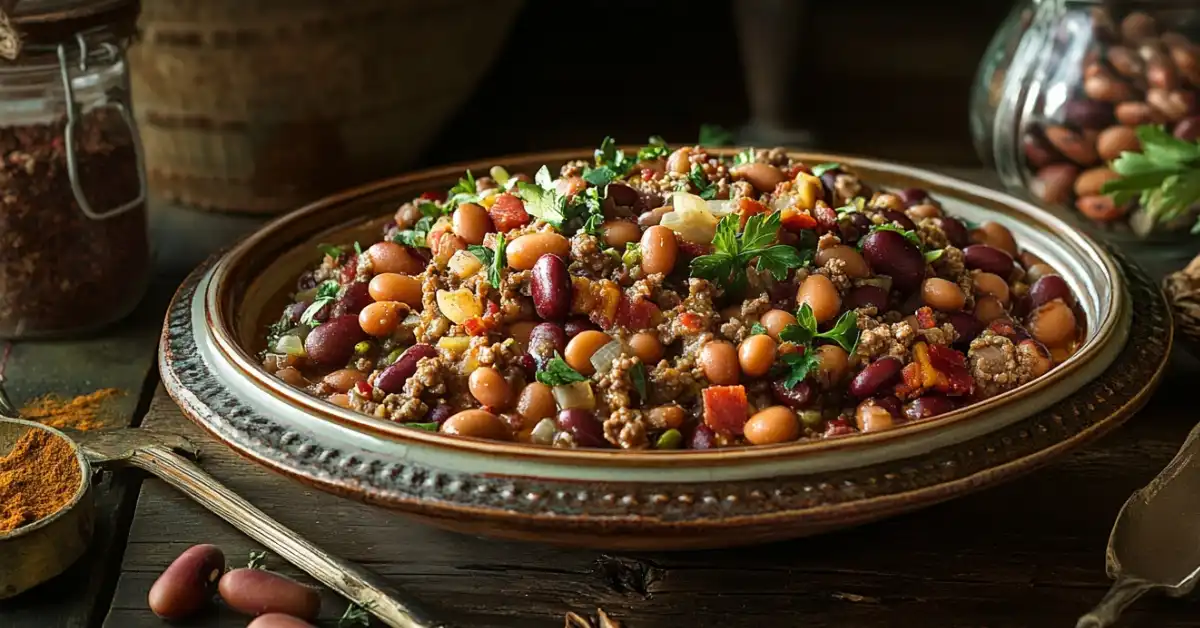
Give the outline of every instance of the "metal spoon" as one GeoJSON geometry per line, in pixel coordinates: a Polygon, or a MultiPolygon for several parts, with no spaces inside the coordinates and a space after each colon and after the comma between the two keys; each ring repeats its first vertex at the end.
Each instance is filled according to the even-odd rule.
{"type": "MultiPolygon", "coordinates": [[[[374,573],[332,555],[276,521],[223,485],[177,452],[196,457],[197,447],[181,435],[141,428],[121,428],[108,430],[85,431],[63,430],[82,450],[90,463],[99,467],[135,467],[155,475],[303,571],[380,619],[385,625],[395,628],[439,628],[443,626],[428,619],[429,615],[410,601],[400,601],[404,598],[374,573]]],[[[19,414],[0,385],[0,416],[19,419],[19,414]]]]}
{"type": "Polygon", "coordinates": [[[1188,436],[1178,453],[1157,477],[1130,497],[1122,508],[1111,532],[1106,553],[1106,572],[1115,580],[1111,588],[1093,610],[1079,619],[1075,628],[1104,628],[1114,625],[1122,611],[1148,591],[1159,590],[1172,597],[1187,595],[1200,579],[1200,501],[1196,497],[1200,492],[1200,425],[1196,425],[1188,436]]]}

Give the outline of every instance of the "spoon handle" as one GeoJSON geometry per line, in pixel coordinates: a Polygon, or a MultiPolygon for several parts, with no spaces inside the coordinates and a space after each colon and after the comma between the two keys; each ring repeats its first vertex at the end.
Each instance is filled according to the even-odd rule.
{"type": "Polygon", "coordinates": [[[196,465],[160,445],[151,445],[137,449],[127,462],[162,479],[270,550],[377,617],[391,628],[437,628],[441,625],[431,622],[411,604],[399,601],[398,596],[380,577],[362,568],[339,559],[309,542],[295,532],[282,525],[223,485],[196,465]]]}
{"type": "Polygon", "coordinates": [[[1114,625],[1125,608],[1155,586],[1144,581],[1132,578],[1118,577],[1100,602],[1094,607],[1092,611],[1080,617],[1075,628],[1107,628],[1114,625]]]}

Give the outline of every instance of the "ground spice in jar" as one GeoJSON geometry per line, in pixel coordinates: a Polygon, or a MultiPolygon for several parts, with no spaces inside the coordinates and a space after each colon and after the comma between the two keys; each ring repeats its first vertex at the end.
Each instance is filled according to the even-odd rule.
{"type": "Polygon", "coordinates": [[[31,429],[18,439],[11,451],[0,459],[0,533],[9,532],[52,515],[67,505],[79,489],[82,481],[80,466],[75,453],[65,440],[42,429],[31,429]]]}
{"type": "Polygon", "coordinates": [[[105,402],[122,395],[124,391],[114,388],[105,388],[86,394],[67,399],[51,394],[36,398],[23,406],[20,411],[21,418],[57,428],[71,429],[83,431],[107,427],[105,402]]]}
{"type": "MultiPolygon", "coordinates": [[[[77,204],[68,172],[64,136],[65,122],[0,126],[0,336],[15,337],[46,335],[97,327],[117,319],[130,312],[142,296],[148,276],[148,239],[144,204],[112,218],[94,219],[85,215],[77,204]]],[[[115,110],[100,107],[82,115],[73,134],[80,184],[94,212],[106,212],[139,196],[140,187],[133,141],[129,127],[115,110]]]]}

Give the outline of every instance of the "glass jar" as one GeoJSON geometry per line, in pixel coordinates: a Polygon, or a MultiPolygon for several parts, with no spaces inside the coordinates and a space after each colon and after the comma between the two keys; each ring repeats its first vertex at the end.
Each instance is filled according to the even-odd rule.
{"type": "Polygon", "coordinates": [[[144,295],[150,272],[145,179],[142,154],[130,107],[125,49],[136,23],[136,1],[23,0],[8,21],[20,35],[0,26],[0,89],[0,291],[0,338],[63,336],[97,329],[129,315],[144,295]]]}
{"type": "Polygon", "coordinates": [[[996,170],[1010,191],[1027,195],[1097,237],[1126,250],[1158,276],[1182,266],[1200,250],[1200,237],[1189,234],[1198,212],[1168,221],[1152,215],[1134,202],[1119,205],[1100,191],[1105,181],[1116,177],[1107,165],[1125,150],[1141,150],[1134,129],[1141,124],[1161,124],[1178,137],[1195,141],[1200,135],[1200,4],[1192,0],[1150,1],[1025,0],[1018,2],[993,39],[979,67],[972,94],[971,129],[979,157],[996,170]]]}

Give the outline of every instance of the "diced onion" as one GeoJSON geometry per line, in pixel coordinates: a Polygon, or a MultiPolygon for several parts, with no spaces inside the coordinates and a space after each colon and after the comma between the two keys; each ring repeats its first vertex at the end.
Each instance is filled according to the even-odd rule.
{"type": "Polygon", "coordinates": [[[707,243],[712,241],[715,236],[718,219],[707,211],[698,212],[692,211],[682,212],[675,211],[666,213],[662,218],[659,224],[674,231],[679,237],[694,243],[707,243]]]}
{"type": "Polygon", "coordinates": [[[590,359],[592,365],[596,372],[603,374],[608,372],[612,367],[614,362],[621,357],[623,350],[623,344],[618,340],[613,340],[596,351],[590,359]]]}
{"type": "Polygon", "coordinates": [[[465,250],[455,251],[448,263],[449,270],[461,279],[465,279],[474,275],[482,268],[482,264],[478,258],[473,254],[465,250]]]}
{"type": "Polygon", "coordinates": [[[708,211],[715,216],[720,217],[736,212],[735,205],[736,201],[730,200],[711,200],[706,202],[707,203],[708,211]]]}
{"type": "Polygon", "coordinates": [[[438,348],[443,350],[458,358],[468,350],[470,345],[470,337],[466,336],[446,336],[439,339],[437,343],[438,348]]]}
{"type": "Polygon", "coordinates": [[[463,324],[469,319],[481,316],[483,312],[482,305],[471,290],[464,288],[455,291],[437,290],[436,295],[437,305],[442,314],[456,324],[463,324]]]}
{"type": "Polygon", "coordinates": [[[556,432],[556,424],[553,418],[544,418],[537,423],[532,429],[530,433],[530,439],[533,444],[548,445],[553,443],[554,436],[556,432]]]}
{"type": "Polygon", "coordinates": [[[557,386],[552,389],[552,393],[560,409],[567,409],[576,408],[590,410],[595,408],[595,400],[589,380],[565,385],[557,386]]]}
{"type": "Polygon", "coordinates": [[[497,165],[490,167],[489,174],[491,177],[498,185],[503,186],[509,180],[510,176],[508,172],[504,167],[497,165]]]}
{"type": "Polygon", "coordinates": [[[299,336],[291,335],[282,335],[277,340],[274,347],[275,352],[300,357],[306,356],[303,340],[299,336]]]}
{"type": "Polygon", "coordinates": [[[699,196],[685,192],[673,192],[671,199],[671,204],[675,211],[680,213],[697,212],[709,213],[709,208],[707,202],[699,196]]]}
{"type": "Polygon", "coordinates": [[[787,195],[783,195],[772,198],[768,205],[772,210],[781,212],[790,207],[797,204],[797,200],[791,196],[787,195]]]}

